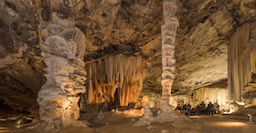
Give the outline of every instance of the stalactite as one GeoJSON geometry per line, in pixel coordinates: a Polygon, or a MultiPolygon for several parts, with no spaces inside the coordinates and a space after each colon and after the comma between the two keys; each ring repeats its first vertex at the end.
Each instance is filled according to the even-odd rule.
{"type": "Polygon", "coordinates": [[[167,105],[169,105],[169,100],[172,86],[174,78],[175,64],[176,61],[174,56],[175,50],[175,40],[176,36],[177,28],[179,24],[177,18],[175,17],[176,9],[176,1],[174,0],[164,0],[163,7],[163,23],[161,27],[162,37],[162,70],[163,68],[162,77],[162,92],[161,109],[164,110],[166,109],[167,105]]]}
{"type": "Polygon", "coordinates": [[[256,65],[255,67],[256,59],[255,57],[256,53],[256,23],[251,23],[253,24],[248,24],[238,28],[234,35],[231,38],[230,45],[229,43],[228,50],[228,70],[229,74],[228,76],[229,82],[228,80],[229,86],[229,98],[230,102],[240,102],[245,100],[246,99],[243,95],[247,92],[250,91],[251,88],[255,88],[255,81],[253,81],[253,78],[256,73],[256,65]]]}
{"type": "Polygon", "coordinates": [[[87,88],[88,104],[99,104],[105,102],[105,101],[110,102],[114,102],[115,98],[115,92],[118,91],[118,97],[120,101],[120,106],[128,106],[129,103],[136,103],[142,88],[144,75],[144,69],[142,63],[142,56],[136,56],[138,57],[133,56],[117,55],[118,56],[113,56],[102,58],[104,59],[99,59],[86,65],[86,69],[88,73],[87,88]]]}

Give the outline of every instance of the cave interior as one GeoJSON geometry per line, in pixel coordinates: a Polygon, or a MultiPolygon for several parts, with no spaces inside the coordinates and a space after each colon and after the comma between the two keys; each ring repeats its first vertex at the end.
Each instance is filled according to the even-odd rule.
{"type": "MultiPolygon", "coordinates": [[[[158,115],[159,110],[163,110],[163,102],[174,109],[178,106],[190,104],[192,108],[196,108],[203,100],[206,106],[210,103],[217,103],[219,107],[218,115],[241,116],[246,119],[248,114],[255,118],[256,106],[256,0],[123,0],[0,0],[0,6],[0,131],[4,131],[1,127],[6,122],[23,120],[24,125],[33,123],[33,120],[38,120],[37,124],[50,129],[66,127],[70,125],[82,125],[80,121],[88,121],[91,129],[97,124],[102,125],[104,118],[117,117],[109,112],[135,117],[144,115],[143,120],[151,121],[151,117],[158,115]],[[147,109],[154,115],[146,115],[147,109]]],[[[174,115],[170,119],[193,119],[192,115],[188,117],[173,110],[169,115],[174,115]]],[[[172,122],[172,128],[179,128],[179,122],[172,122]]],[[[151,125],[147,125],[151,129],[155,129],[151,125]]],[[[164,130],[160,130],[164,133],[170,133],[164,130]]],[[[249,128],[246,132],[250,132],[249,128]]]]}

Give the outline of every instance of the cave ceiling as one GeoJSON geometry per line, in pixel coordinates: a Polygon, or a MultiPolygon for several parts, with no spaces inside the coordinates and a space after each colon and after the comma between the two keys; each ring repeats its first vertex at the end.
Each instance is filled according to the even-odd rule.
{"type": "MultiPolygon", "coordinates": [[[[34,102],[38,91],[45,82],[45,66],[42,56],[42,48],[40,43],[45,38],[41,38],[40,32],[40,20],[46,21],[50,21],[51,17],[50,12],[56,12],[62,19],[73,14],[75,27],[79,28],[85,35],[86,41],[85,62],[104,57],[121,54],[127,55],[142,56],[144,60],[144,66],[147,72],[144,81],[143,92],[161,92],[161,34],[162,12],[162,0],[73,0],[76,4],[70,8],[69,7],[71,0],[63,0],[64,6],[60,6],[54,5],[50,7],[47,0],[2,0],[0,3],[0,89],[0,100],[4,100],[8,104],[21,110],[26,106],[30,105],[34,102]],[[27,100],[17,102],[19,96],[34,100],[31,101],[27,100]]],[[[174,84],[172,92],[176,93],[211,85],[227,79],[227,48],[230,37],[239,26],[256,20],[256,0],[178,0],[178,5],[177,16],[179,20],[179,24],[176,42],[176,71],[174,84]]],[[[42,22],[41,26],[45,26],[42,22]]]]}

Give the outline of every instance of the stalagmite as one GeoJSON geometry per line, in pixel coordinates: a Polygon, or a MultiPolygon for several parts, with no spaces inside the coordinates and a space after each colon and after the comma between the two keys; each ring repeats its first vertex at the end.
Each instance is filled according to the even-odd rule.
{"type": "Polygon", "coordinates": [[[172,106],[168,103],[170,103],[169,99],[170,99],[171,90],[174,78],[175,64],[176,61],[174,55],[175,51],[175,41],[178,24],[179,24],[177,18],[175,17],[176,9],[176,1],[174,0],[164,0],[163,5],[163,23],[161,27],[162,35],[162,70],[163,68],[162,77],[162,97],[160,105],[160,110],[157,115],[159,116],[155,117],[152,117],[152,113],[149,109],[148,106],[145,106],[144,111],[144,116],[134,125],[139,126],[144,126],[149,124],[147,123],[155,122],[164,123],[169,122],[174,127],[179,127],[177,128],[184,127],[189,128],[194,127],[191,120],[185,116],[173,110],[172,106]]]}
{"type": "Polygon", "coordinates": [[[62,1],[49,1],[50,5],[54,5],[57,7],[51,7],[52,11],[51,18],[50,22],[48,22],[41,20],[41,35],[42,39],[43,55],[44,61],[46,65],[46,76],[47,80],[39,92],[37,101],[39,105],[39,111],[40,119],[44,122],[42,122],[41,126],[46,129],[50,129],[59,128],[71,125],[77,125],[77,120],[79,117],[79,109],[78,102],[80,97],[77,95],[80,93],[84,93],[85,91],[86,72],[84,68],[84,64],[83,60],[85,48],[85,36],[79,29],[74,27],[72,15],[65,18],[61,18],[55,11],[57,9],[63,4],[62,1]]]}
{"type": "Polygon", "coordinates": [[[136,103],[142,88],[144,76],[144,72],[143,61],[141,56],[135,56],[117,55],[115,56],[111,56],[96,60],[90,63],[86,64],[86,71],[88,72],[87,89],[87,94],[85,99],[87,99],[87,104],[100,104],[106,102],[111,103],[109,102],[119,101],[120,106],[128,106],[129,103],[136,103]]]}
{"type": "Polygon", "coordinates": [[[84,64],[81,58],[83,54],[82,49],[84,49],[84,44],[82,43],[84,39],[83,33],[79,30],[75,28],[69,28],[63,27],[56,25],[50,25],[46,28],[50,31],[50,30],[55,31],[49,35],[44,43],[44,60],[47,66],[46,70],[47,72],[46,76],[47,80],[39,92],[37,101],[40,107],[39,109],[40,119],[47,122],[51,126],[59,128],[65,126],[72,125],[79,117],[79,111],[78,102],[79,98],[77,94],[86,92],[84,86],[86,78],[86,73],[84,70],[84,64]],[[67,40],[65,35],[69,35],[73,36],[71,40],[67,40]],[[64,32],[59,32],[55,30],[55,28],[62,29],[64,32]]]}
{"type": "Polygon", "coordinates": [[[161,27],[162,37],[162,70],[163,68],[162,77],[162,82],[161,80],[162,88],[162,92],[161,107],[160,107],[162,111],[167,111],[169,106],[170,101],[169,100],[172,86],[174,79],[175,63],[176,61],[174,56],[175,52],[175,41],[177,29],[179,23],[176,17],[175,16],[177,6],[176,5],[176,1],[174,0],[164,0],[163,7],[163,23],[161,27]]]}

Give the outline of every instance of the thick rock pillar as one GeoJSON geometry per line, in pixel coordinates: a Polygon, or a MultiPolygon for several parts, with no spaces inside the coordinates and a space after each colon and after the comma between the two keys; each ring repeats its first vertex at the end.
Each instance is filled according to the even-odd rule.
{"type": "Polygon", "coordinates": [[[85,90],[86,72],[83,65],[85,65],[83,60],[85,48],[85,36],[79,29],[74,27],[73,9],[75,4],[74,1],[68,1],[64,2],[64,4],[62,0],[47,0],[41,4],[43,4],[42,16],[41,21],[40,33],[42,41],[41,43],[43,50],[43,55],[44,61],[46,65],[46,76],[47,80],[39,92],[37,101],[39,105],[39,114],[41,120],[47,123],[46,128],[50,129],[63,127],[75,124],[78,118],[80,113],[78,103],[80,97],[77,95],[80,93],[85,93],[86,89],[85,90]]]}
{"type": "Polygon", "coordinates": [[[160,105],[160,111],[158,112],[158,116],[154,117],[153,118],[152,113],[146,105],[144,108],[144,116],[134,125],[139,126],[151,125],[151,122],[156,122],[163,123],[170,122],[173,127],[182,128],[186,128],[188,129],[192,127],[193,129],[196,125],[192,125],[192,121],[187,117],[184,115],[173,110],[172,106],[170,104],[169,105],[172,86],[174,80],[175,64],[176,61],[174,56],[175,50],[175,40],[176,36],[177,28],[179,24],[177,19],[175,16],[176,11],[177,7],[176,4],[176,0],[164,0],[163,3],[163,23],[161,27],[162,35],[162,66],[163,68],[161,85],[162,83],[162,97],[160,105]]]}
{"type": "Polygon", "coordinates": [[[85,87],[86,73],[84,70],[84,63],[82,59],[85,46],[84,45],[84,35],[79,29],[75,28],[66,28],[53,24],[48,26],[45,32],[50,31],[49,35],[48,35],[43,43],[44,51],[44,60],[46,64],[46,69],[47,73],[46,76],[47,80],[39,92],[37,101],[38,101],[40,107],[39,109],[40,119],[52,124],[56,128],[64,126],[71,125],[79,118],[79,112],[78,101],[80,97],[77,94],[85,92],[85,87]]]}
{"type": "Polygon", "coordinates": [[[172,85],[174,80],[175,64],[176,61],[174,56],[175,52],[175,41],[177,29],[178,25],[179,25],[178,20],[175,16],[176,11],[177,7],[176,4],[176,0],[164,0],[163,5],[163,23],[161,27],[162,37],[162,70],[163,68],[162,77],[162,82],[161,80],[162,88],[162,95],[161,106],[161,110],[166,110],[169,105],[169,100],[171,92],[172,85]]]}

